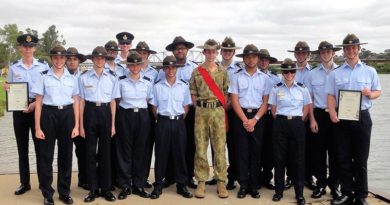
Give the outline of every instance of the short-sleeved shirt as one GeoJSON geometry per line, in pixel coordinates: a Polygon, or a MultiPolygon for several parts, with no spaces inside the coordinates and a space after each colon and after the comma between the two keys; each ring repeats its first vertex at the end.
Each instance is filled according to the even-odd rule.
{"type": "Polygon", "coordinates": [[[107,103],[114,99],[119,98],[120,96],[118,78],[113,71],[104,69],[100,77],[97,75],[95,70],[93,69],[84,73],[79,77],[79,81],[80,97],[87,101],[94,102],[98,102],[107,103]]]}
{"type": "Polygon", "coordinates": [[[239,62],[232,61],[232,62],[226,69],[229,79],[230,83],[232,80],[233,76],[238,70],[242,69],[242,68],[239,62]]]}
{"type": "Polygon", "coordinates": [[[168,116],[175,116],[183,114],[185,113],[184,106],[191,105],[191,99],[189,91],[188,85],[185,81],[176,79],[175,83],[171,86],[165,79],[158,82],[154,85],[153,90],[153,96],[150,102],[152,105],[157,107],[157,113],[161,115],[168,116]]]}
{"type": "MultiPolygon", "coordinates": [[[[122,64],[116,63],[115,66],[115,72],[114,70],[115,74],[119,77],[120,76],[122,76],[129,72],[127,68],[126,70],[126,67],[123,67],[122,64]]],[[[112,70],[108,64],[106,62],[105,67],[105,69],[110,70],[112,70]]]]}
{"type": "Polygon", "coordinates": [[[146,68],[144,69],[146,70],[142,70],[141,68],[141,75],[146,76],[151,79],[153,83],[156,82],[157,78],[158,72],[152,65],[148,64],[146,68]]]}
{"type": "MultiPolygon", "coordinates": [[[[194,62],[187,59],[184,65],[185,66],[179,67],[177,69],[176,78],[180,80],[184,80],[185,82],[189,83],[191,76],[192,72],[198,65],[194,62]]],[[[165,79],[165,73],[163,69],[160,69],[158,74],[157,81],[160,81],[165,79]]]]}
{"type": "Polygon", "coordinates": [[[303,116],[303,107],[311,103],[311,99],[310,94],[307,88],[303,84],[296,82],[289,88],[287,86],[283,81],[273,87],[271,90],[268,103],[272,105],[276,106],[276,115],[293,116],[303,116]]]}
{"type": "MultiPolygon", "coordinates": [[[[332,95],[336,97],[336,101],[338,102],[338,96],[339,90],[350,90],[361,91],[365,88],[372,90],[381,90],[381,86],[380,83],[379,78],[375,69],[363,63],[359,60],[353,69],[346,63],[343,64],[339,67],[330,73],[329,77],[329,81],[326,86],[326,94],[332,95]]],[[[366,96],[362,96],[361,110],[371,109],[372,105],[372,101],[366,96]]]]}
{"type": "MultiPolygon", "coordinates": [[[[200,74],[198,70],[198,68],[196,68],[193,72],[190,81],[190,91],[191,95],[195,95],[197,98],[197,100],[218,100],[217,98],[210,89],[200,74]]],[[[215,72],[211,72],[211,74],[207,69],[205,70],[209,72],[209,74],[223,94],[226,95],[228,94],[229,79],[226,71],[220,67],[218,67],[218,68],[215,72]]]]}
{"type": "Polygon", "coordinates": [[[54,73],[51,67],[49,70],[41,72],[40,77],[34,85],[32,91],[34,94],[43,96],[43,101],[41,102],[45,105],[60,106],[72,104],[74,101],[72,96],[78,96],[79,92],[77,78],[71,74],[69,72],[66,68],[61,77],[57,77],[54,73]]]}
{"type": "MultiPolygon", "coordinates": [[[[307,80],[309,76],[309,74],[312,68],[310,64],[306,64],[306,65],[303,69],[299,69],[296,70],[295,81],[301,83],[305,85],[307,82],[307,80]]],[[[298,65],[296,65],[297,67],[298,68],[298,65]]]]}
{"type": "Polygon", "coordinates": [[[129,75],[127,75],[119,77],[119,87],[121,98],[120,103],[119,101],[119,106],[126,109],[133,108],[146,108],[148,107],[147,103],[152,97],[152,88],[153,83],[150,78],[147,77],[145,78],[141,75],[139,80],[132,80],[129,75]]]}
{"type": "Polygon", "coordinates": [[[252,76],[244,69],[233,75],[233,78],[229,87],[228,92],[233,94],[237,94],[238,96],[239,103],[242,108],[251,109],[256,109],[260,107],[263,102],[263,96],[269,95],[272,84],[270,78],[265,74],[257,69],[255,73],[252,76]]]}
{"type": "Polygon", "coordinates": [[[271,79],[272,86],[277,84],[281,82],[282,81],[280,76],[278,76],[278,74],[274,72],[268,70],[266,71],[261,71],[264,73],[271,79]]]}
{"type": "Polygon", "coordinates": [[[43,61],[35,59],[33,59],[33,62],[31,66],[32,67],[26,68],[22,61],[22,59],[20,59],[12,64],[10,67],[7,78],[8,83],[9,82],[27,82],[29,87],[29,98],[35,98],[35,94],[32,91],[33,86],[38,80],[41,76],[41,72],[45,71],[50,69],[48,65],[43,61]]]}
{"type": "Polygon", "coordinates": [[[311,70],[306,85],[310,93],[312,94],[313,98],[313,104],[314,108],[319,108],[323,109],[327,108],[327,95],[328,95],[325,91],[325,87],[328,82],[328,77],[332,70],[338,66],[334,63],[330,71],[328,71],[324,68],[322,64],[317,67],[316,68],[311,70]]]}

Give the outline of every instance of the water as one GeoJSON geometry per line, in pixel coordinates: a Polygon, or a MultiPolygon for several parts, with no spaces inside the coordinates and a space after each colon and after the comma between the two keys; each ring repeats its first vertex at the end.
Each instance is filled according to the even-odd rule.
{"type": "MultiPolygon", "coordinates": [[[[390,122],[390,88],[390,75],[380,75],[381,83],[383,91],[381,97],[378,99],[373,101],[373,107],[370,112],[373,122],[373,128],[371,141],[370,154],[368,164],[368,170],[369,186],[386,193],[390,194],[390,139],[389,135],[390,131],[389,120],[390,122]]],[[[5,117],[0,118],[0,174],[9,173],[18,173],[18,162],[16,145],[12,125],[12,114],[7,112],[5,117]]],[[[35,158],[33,150],[32,140],[30,140],[30,168],[34,173],[36,169],[35,158]]],[[[73,162],[73,169],[77,170],[76,158],[74,155],[73,162]]],[[[54,160],[53,168],[56,170],[56,160],[54,160]]],[[[210,154],[209,155],[209,159],[211,159],[210,154]]]]}

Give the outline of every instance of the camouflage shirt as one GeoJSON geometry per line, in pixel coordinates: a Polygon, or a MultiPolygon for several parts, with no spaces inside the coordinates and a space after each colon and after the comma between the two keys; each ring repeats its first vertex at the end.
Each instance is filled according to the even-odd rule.
{"type": "MultiPolygon", "coordinates": [[[[193,70],[190,81],[190,91],[191,95],[195,95],[197,98],[197,100],[217,100],[217,98],[209,88],[203,78],[200,74],[198,70],[198,68],[197,68],[193,70]]],[[[209,73],[211,77],[219,88],[225,94],[223,95],[227,95],[228,85],[229,87],[229,81],[227,73],[220,65],[217,70],[215,72],[209,73]]]]}

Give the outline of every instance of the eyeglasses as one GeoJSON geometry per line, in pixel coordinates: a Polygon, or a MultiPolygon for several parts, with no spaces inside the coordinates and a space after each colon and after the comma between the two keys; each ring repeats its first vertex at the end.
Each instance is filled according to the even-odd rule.
{"type": "Polygon", "coordinates": [[[123,45],[130,45],[132,43],[128,42],[121,42],[118,44],[123,45]]]}
{"type": "Polygon", "coordinates": [[[292,73],[290,74],[295,74],[296,72],[296,70],[283,70],[282,73],[285,74],[292,73]]]}

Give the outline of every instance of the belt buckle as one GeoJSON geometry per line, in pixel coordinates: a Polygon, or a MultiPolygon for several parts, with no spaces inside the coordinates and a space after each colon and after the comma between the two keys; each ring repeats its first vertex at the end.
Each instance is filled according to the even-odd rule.
{"type": "Polygon", "coordinates": [[[61,105],[56,107],[60,110],[64,109],[63,108],[63,106],[61,105]]]}
{"type": "Polygon", "coordinates": [[[171,120],[174,120],[175,118],[175,116],[169,116],[170,121],[171,120]]]}
{"type": "Polygon", "coordinates": [[[101,105],[101,102],[97,102],[94,104],[98,107],[102,106],[101,105]]]}
{"type": "Polygon", "coordinates": [[[139,109],[138,108],[134,108],[133,111],[135,112],[139,112],[139,109]]]}
{"type": "Polygon", "coordinates": [[[253,109],[247,109],[247,113],[252,113],[253,111],[253,109]]]}
{"type": "Polygon", "coordinates": [[[287,117],[288,120],[292,120],[293,117],[290,115],[288,116],[287,117]]]}
{"type": "Polygon", "coordinates": [[[329,112],[328,107],[327,109],[326,107],[325,112],[329,112]]]}

